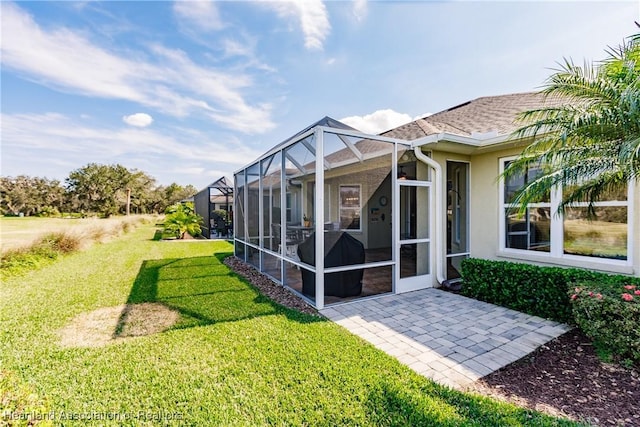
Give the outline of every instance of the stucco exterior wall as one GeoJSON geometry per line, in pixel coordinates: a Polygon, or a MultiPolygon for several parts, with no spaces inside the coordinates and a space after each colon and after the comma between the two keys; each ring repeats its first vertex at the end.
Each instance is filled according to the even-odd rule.
{"type": "Polygon", "coordinates": [[[470,247],[471,257],[487,259],[496,259],[499,246],[499,183],[497,179],[500,169],[499,158],[516,155],[522,150],[519,149],[510,149],[501,151],[476,155],[471,157],[470,178],[470,247]]]}
{"type": "Polygon", "coordinates": [[[499,174],[501,158],[518,155],[522,148],[512,148],[504,150],[478,154],[470,157],[470,249],[471,257],[496,260],[503,260],[543,265],[585,268],[607,272],[640,276],[640,184],[636,184],[632,192],[629,208],[630,226],[628,237],[632,244],[628,255],[630,262],[625,265],[615,265],[595,258],[583,257],[550,258],[533,252],[524,254],[505,251],[500,252],[499,248],[500,230],[500,187],[497,178],[499,174]]]}

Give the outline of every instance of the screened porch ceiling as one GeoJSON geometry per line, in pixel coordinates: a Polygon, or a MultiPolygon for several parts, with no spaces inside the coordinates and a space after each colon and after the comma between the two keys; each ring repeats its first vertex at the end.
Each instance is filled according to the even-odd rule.
{"type": "MultiPolygon", "coordinates": [[[[319,121],[299,132],[292,137],[274,147],[262,160],[263,184],[269,185],[270,180],[274,183],[280,181],[280,169],[278,160],[278,167],[272,168],[276,153],[283,149],[285,157],[285,171],[287,178],[292,179],[298,177],[307,176],[315,173],[316,159],[316,140],[313,132],[302,139],[298,139],[316,127],[321,126],[326,129],[323,135],[324,149],[323,163],[325,171],[343,167],[393,154],[394,146],[391,138],[370,136],[366,137],[357,130],[329,117],[325,117],[319,121]],[[337,132],[331,132],[333,128],[337,132]]],[[[250,166],[247,170],[247,182],[259,177],[260,169],[253,170],[250,166]]],[[[410,149],[410,143],[405,141],[397,141],[407,145],[407,150],[410,149]]]]}

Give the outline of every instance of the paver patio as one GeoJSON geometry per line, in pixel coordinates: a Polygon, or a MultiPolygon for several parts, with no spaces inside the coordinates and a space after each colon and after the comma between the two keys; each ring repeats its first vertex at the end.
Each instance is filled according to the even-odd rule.
{"type": "Polygon", "coordinates": [[[570,326],[436,289],[426,289],[403,294],[387,295],[329,307],[320,311],[323,315],[396,358],[416,371],[442,384],[459,389],[525,356],[541,345],[569,331],[570,326]]]}

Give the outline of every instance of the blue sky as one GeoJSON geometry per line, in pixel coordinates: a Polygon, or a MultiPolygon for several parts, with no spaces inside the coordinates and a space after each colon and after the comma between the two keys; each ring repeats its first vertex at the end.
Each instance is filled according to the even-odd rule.
{"type": "Polygon", "coordinates": [[[637,32],[633,20],[640,21],[640,1],[611,2],[536,2],[324,1],[293,1],[63,2],[1,2],[1,174],[5,176],[28,175],[63,180],[69,172],[90,163],[119,164],[146,172],[164,186],[173,182],[202,188],[222,175],[229,175],[276,144],[327,115],[367,132],[376,133],[478,97],[536,90],[564,56],[578,62],[604,58],[606,46],[618,46],[625,37],[637,32]]]}

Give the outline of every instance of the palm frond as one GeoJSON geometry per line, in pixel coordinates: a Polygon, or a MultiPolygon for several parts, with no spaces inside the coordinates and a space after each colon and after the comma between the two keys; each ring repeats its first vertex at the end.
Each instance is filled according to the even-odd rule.
{"type": "Polygon", "coordinates": [[[510,179],[526,173],[532,167],[541,172],[516,194],[515,200],[520,206],[520,213],[526,211],[526,205],[541,199],[553,188],[564,188],[559,212],[576,203],[588,202],[590,214],[595,213],[594,204],[600,197],[608,197],[612,191],[619,191],[629,181],[640,177],[640,33],[616,48],[608,48],[606,59],[595,64],[586,62],[581,67],[566,58],[546,81],[542,93],[549,106],[522,112],[517,119],[523,125],[512,134],[513,139],[531,138],[531,142],[516,160],[511,162],[499,178],[510,179]]]}

